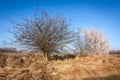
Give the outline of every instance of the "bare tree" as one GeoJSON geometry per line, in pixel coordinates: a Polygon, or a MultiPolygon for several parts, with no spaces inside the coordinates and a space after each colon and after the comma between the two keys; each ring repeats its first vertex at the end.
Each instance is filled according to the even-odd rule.
{"type": "Polygon", "coordinates": [[[89,54],[91,50],[91,48],[88,41],[86,39],[83,35],[81,30],[79,28],[76,34],[76,38],[77,37],[75,42],[74,45],[75,50],[74,50],[76,54],[79,54],[81,56],[85,56],[89,54]]]}
{"type": "Polygon", "coordinates": [[[100,32],[94,29],[92,29],[89,31],[86,29],[85,29],[83,30],[85,39],[86,39],[90,46],[90,52],[93,53],[98,53],[96,54],[103,53],[107,53],[109,49],[110,45],[109,47],[108,40],[104,38],[102,32],[100,32]]]}
{"type": "Polygon", "coordinates": [[[74,36],[69,28],[70,25],[68,24],[66,19],[63,17],[59,15],[57,16],[49,16],[47,13],[38,11],[34,15],[34,17],[30,18],[31,19],[25,18],[19,21],[13,22],[14,28],[14,34],[17,42],[21,44],[36,50],[42,51],[44,53],[45,59],[47,59],[49,54],[50,53],[55,52],[62,51],[62,49],[66,46],[64,45],[71,43],[69,42],[73,41],[73,36],[74,36]]]}
{"type": "Polygon", "coordinates": [[[77,39],[75,43],[75,47],[76,53],[77,53],[81,56],[85,56],[92,53],[92,54],[95,53],[97,54],[102,53],[107,53],[109,49],[109,47],[108,40],[103,37],[102,32],[100,32],[96,30],[92,29],[89,31],[87,29],[83,29],[83,35],[81,30],[81,33],[80,30],[78,30],[77,35],[77,39]]]}

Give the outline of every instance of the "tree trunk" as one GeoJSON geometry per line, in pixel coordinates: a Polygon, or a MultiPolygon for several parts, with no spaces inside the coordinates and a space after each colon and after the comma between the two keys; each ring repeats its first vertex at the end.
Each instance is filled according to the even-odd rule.
{"type": "Polygon", "coordinates": [[[48,53],[46,52],[44,52],[44,58],[47,62],[48,60],[48,53]]]}

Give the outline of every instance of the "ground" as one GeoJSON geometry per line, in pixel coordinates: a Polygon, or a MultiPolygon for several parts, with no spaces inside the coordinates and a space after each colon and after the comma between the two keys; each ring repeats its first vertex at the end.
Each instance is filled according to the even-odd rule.
{"type": "Polygon", "coordinates": [[[23,54],[13,53],[6,53],[4,54],[0,54],[0,80],[120,80],[120,57],[118,56],[114,56],[106,54],[103,55],[103,54],[96,55],[94,54],[84,57],[77,56],[73,59],[74,58],[62,60],[57,60],[45,61],[42,55],[40,54],[29,54],[21,53],[23,54]],[[115,79],[108,79],[108,77],[113,78],[115,79]]]}

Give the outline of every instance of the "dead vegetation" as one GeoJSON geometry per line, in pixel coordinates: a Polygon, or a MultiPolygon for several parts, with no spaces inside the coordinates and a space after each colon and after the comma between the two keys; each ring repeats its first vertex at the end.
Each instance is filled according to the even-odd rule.
{"type": "Polygon", "coordinates": [[[40,54],[18,54],[8,53],[6,54],[0,54],[0,80],[89,80],[89,78],[92,80],[91,77],[95,78],[97,77],[101,77],[101,78],[112,75],[120,75],[120,57],[113,56],[109,55],[91,55],[84,57],[76,56],[75,58],[71,58],[67,59],[59,60],[44,61],[44,57],[40,54]]]}

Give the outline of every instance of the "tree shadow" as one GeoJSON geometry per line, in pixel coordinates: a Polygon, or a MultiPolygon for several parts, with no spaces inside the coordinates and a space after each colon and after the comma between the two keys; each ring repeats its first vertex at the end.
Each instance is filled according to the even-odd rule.
{"type": "Polygon", "coordinates": [[[120,80],[120,74],[115,74],[117,75],[112,75],[104,77],[95,77],[85,78],[81,80],[120,80]]]}
{"type": "Polygon", "coordinates": [[[50,60],[62,60],[69,59],[73,59],[77,56],[76,55],[70,54],[62,55],[58,55],[57,54],[53,55],[51,56],[50,54],[49,59],[50,60]]]}

